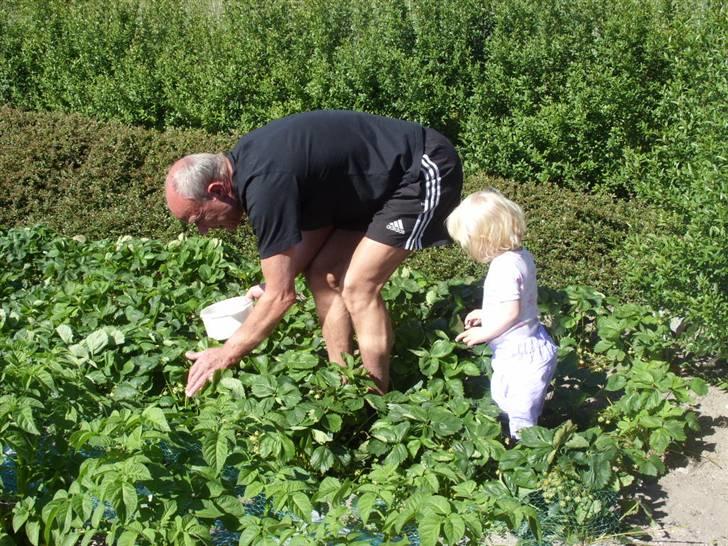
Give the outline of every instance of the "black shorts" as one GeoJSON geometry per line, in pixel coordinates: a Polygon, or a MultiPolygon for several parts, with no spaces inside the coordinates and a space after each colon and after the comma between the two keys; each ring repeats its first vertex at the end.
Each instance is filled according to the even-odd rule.
{"type": "Polygon", "coordinates": [[[380,210],[376,212],[366,231],[366,237],[389,246],[414,250],[451,243],[444,221],[450,213],[460,202],[463,180],[462,166],[458,154],[448,139],[433,129],[425,128],[424,151],[421,163],[420,174],[416,181],[398,188],[388,199],[380,210]]]}

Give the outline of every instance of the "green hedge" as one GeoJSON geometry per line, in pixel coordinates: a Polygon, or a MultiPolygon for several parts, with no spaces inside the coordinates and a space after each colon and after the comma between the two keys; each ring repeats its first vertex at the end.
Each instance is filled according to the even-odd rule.
{"type": "MultiPolygon", "coordinates": [[[[63,234],[100,238],[127,234],[165,239],[175,238],[181,230],[189,230],[169,215],[164,204],[163,187],[164,174],[169,164],[182,155],[201,150],[224,151],[234,143],[236,138],[195,131],[168,130],[164,132],[90,120],[78,115],[24,112],[4,107],[0,112],[0,225],[11,226],[43,223],[63,234]]],[[[654,224],[658,213],[648,208],[616,202],[604,196],[587,196],[549,184],[523,184],[482,176],[469,176],[464,190],[468,192],[494,185],[522,204],[527,212],[530,229],[527,243],[537,256],[543,283],[556,287],[577,283],[589,284],[616,295],[630,296],[618,282],[617,261],[614,256],[630,233],[646,233],[644,228],[654,224]]],[[[464,275],[483,276],[483,267],[470,262],[455,246],[416,253],[410,260],[413,265],[440,280],[464,275]]],[[[232,237],[221,231],[220,236],[235,243],[252,259],[256,257],[253,237],[248,226],[232,237]]]]}
{"type": "Polygon", "coordinates": [[[180,224],[169,215],[164,206],[163,182],[169,164],[178,157],[204,148],[223,149],[232,144],[236,139],[194,131],[173,130],[161,132],[92,120],[81,116],[56,113],[29,113],[1,107],[0,116],[0,223],[8,226],[44,223],[61,233],[69,235],[81,234],[96,238],[126,234],[169,239],[180,232],[180,224]]]}
{"type": "Polygon", "coordinates": [[[711,19],[711,10],[715,5],[697,4],[691,19],[702,31],[675,36],[662,54],[673,59],[671,80],[653,114],[660,124],[654,131],[655,141],[649,149],[629,149],[618,177],[618,184],[632,185],[636,194],[679,216],[679,229],[655,229],[649,237],[632,236],[627,243],[624,259],[625,282],[644,294],[646,299],[670,309],[682,309],[691,341],[687,347],[691,352],[715,352],[725,360],[728,356],[728,74],[726,66],[728,55],[728,14],[723,3],[719,18],[711,19]]]}
{"type": "MultiPolygon", "coordinates": [[[[469,173],[483,172],[513,180],[551,182],[565,188],[644,200],[679,220],[656,221],[650,235],[626,228],[643,205],[613,205],[608,198],[583,198],[574,192],[554,201],[573,221],[567,233],[537,233],[532,243],[541,254],[554,253],[543,268],[547,279],[560,283],[565,277],[631,293],[683,317],[694,342],[689,350],[727,355],[728,347],[728,75],[728,16],[723,2],[695,0],[575,0],[571,2],[533,2],[529,0],[309,0],[212,0],[195,2],[123,0],[109,4],[100,0],[5,0],[0,15],[0,101],[23,109],[72,111],[96,118],[156,128],[196,128],[220,134],[239,134],[288,113],[317,108],[357,109],[419,121],[444,131],[459,146],[469,173]],[[576,240],[596,238],[601,242],[586,251],[591,258],[576,268],[555,254],[583,253],[576,240]],[[595,227],[595,213],[611,217],[612,210],[626,210],[607,228],[595,227]],[[624,237],[625,243],[616,254],[611,243],[624,237]]],[[[145,206],[122,215],[160,230],[168,222],[145,206]]],[[[444,252],[427,261],[460,271],[469,267],[444,252]]],[[[95,221],[97,231],[123,227],[118,213],[95,221]]],[[[103,210],[114,188],[84,196],[103,210]]],[[[55,143],[75,162],[73,143],[55,143]]],[[[545,192],[547,202],[555,190],[547,184],[526,194],[545,192]]],[[[143,154],[131,154],[128,172],[133,173],[143,154]]],[[[174,135],[169,149],[176,151],[187,136],[174,135]]],[[[45,199],[36,211],[58,205],[45,199]]],[[[562,222],[548,223],[548,229],[561,230],[562,222]]],[[[140,177],[130,176],[136,192],[140,177]]]]}
{"type": "MultiPolygon", "coordinates": [[[[270,120],[292,112],[321,108],[358,109],[420,121],[442,130],[459,143],[470,167],[509,178],[550,180],[575,189],[602,188],[627,196],[635,193],[635,180],[623,172],[626,160],[665,145],[670,156],[679,152],[665,139],[671,132],[670,119],[703,114],[711,102],[675,101],[675,88],[713,89],[713,102],[725,97],[725,71],[719,63],[725,57],[726,15],[721,2],[644,0],[575,0],[571,2],[533,2],[529,0],[309,0],[205,0],[197,2],[125,0],[110,3],[99,0],[5,0],[0,15],[0,101],[26,109],[75,111],[94,117],[154,127],[193,127],[215,132],[244,133],[270,120]],[[705,70],[707,59],[713,59],[713,70],[705,70]]],[[[653,190],[671,184],[663,179],[648,184],[653,190]]],[[[716,121],[727,119],[724,110],[716,121]]]]}

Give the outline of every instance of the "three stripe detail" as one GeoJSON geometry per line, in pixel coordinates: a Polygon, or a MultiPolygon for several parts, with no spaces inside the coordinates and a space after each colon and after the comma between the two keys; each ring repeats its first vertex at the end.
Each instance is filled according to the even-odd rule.
{"type": "Polygon", "coordinates": [[[427,227],[432,219],[434,212],[440,201],[441,183],[441,178],[439,169],[435,163],[430,159],[428,155],[424,154],[422,158],[421,167],[421,171],[425,178],[425,197],[423,205],[423,212],[419,214],[412,232],[404,246],[408,250],[422,249],[422,238],[427,227]]]}

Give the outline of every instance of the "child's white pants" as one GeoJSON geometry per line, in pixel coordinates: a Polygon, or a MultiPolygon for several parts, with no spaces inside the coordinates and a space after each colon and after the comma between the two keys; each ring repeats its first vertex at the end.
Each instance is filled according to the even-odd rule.
{"type": "Polygon", "coordinates": [[[555,372],[557,348],[542,325],[535,336],[511,341],[506,340],[493,348],[492,366],[494,371],[491,381],[491,395],[493,400],[509,418],[510,436],[520,438],[518,431],[523,428],[536,425],[542,410],[547,389],[555,372]]]}

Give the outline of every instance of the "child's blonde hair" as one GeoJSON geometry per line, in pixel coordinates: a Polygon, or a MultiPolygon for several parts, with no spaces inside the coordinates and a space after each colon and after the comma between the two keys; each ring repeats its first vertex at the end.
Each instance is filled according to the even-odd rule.
{"type": "Polygon", "coordinates": [[[505,197],[497,190],[490,188],[483,191],[476,192],[466,197],[447,218],[446,225],[451,236],[476,261],[486,263],[505,251],[520,248],[526,231],[525,216],[520,206],[505,197]]]}

